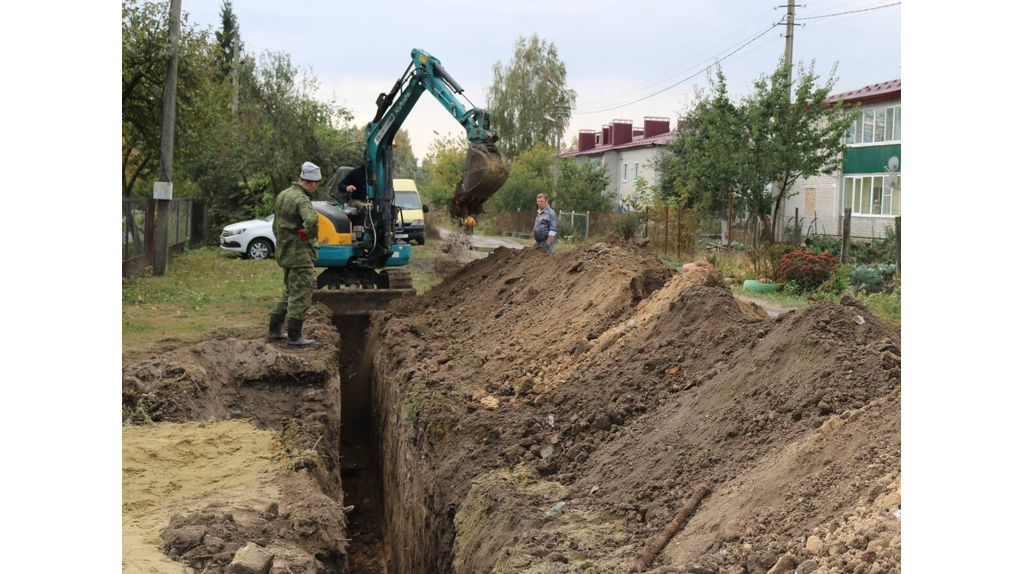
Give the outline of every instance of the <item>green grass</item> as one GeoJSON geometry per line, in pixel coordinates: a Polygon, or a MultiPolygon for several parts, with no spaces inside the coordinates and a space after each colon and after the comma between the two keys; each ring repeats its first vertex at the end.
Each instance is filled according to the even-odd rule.
{"type": "MultiPolygon", "coordinates": [[[[749,291],[743,288],[741,284],[735,284],[731,286],[731,290],[735,293],[754,298],[768,300],[795,306],[808,306],[811,302],[805,297],[792,295],[781,292],[770,293],[749,291]]],[[[817,297],[820,298],[829,298],[827,297],[817,297]]]]}
{"type": "MultiPolygon", "coordinates": [[[[898,292],[891,294],[877,293],[866,296],[862,294],[858,296],[872,314],[887,320],[897,325],[901,325],[901,298],[898,292]]],[[[797,296],[784,293],[764,293],[748,291],[739,285],[733,285],[731,288],[734,293],[758,299],[774,301],[788,305],[803,307],[809,305],[812,301],[805,296],[797,296]]],[[[820,300],[828,300],[838,303],[841,298],[834,295],[814,293],[809,295],[820,300]]]]}

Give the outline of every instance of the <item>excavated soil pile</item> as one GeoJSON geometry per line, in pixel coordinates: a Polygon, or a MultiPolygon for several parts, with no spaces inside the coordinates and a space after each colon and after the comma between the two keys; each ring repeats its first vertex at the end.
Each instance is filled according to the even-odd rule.
{"type": "Polygon", "coordinates": [[[397,304],[373,327],[374,394],[384,482],[384,540],[390,572],[626,572],[655,543],[700,485],[710,489],[682,528],[644,569],[692,573],[835,572],[892,572],[900,570],[900,331],[849,300],[842,305],[823,302],[770,321],[758,307],[736,301],[718,273],[701,270],[679,276],[633,244],[598,244],[559,254],[501,249],[459,271],[419,299],[397,304]]]}
{"type": "Polygon", "coordinates": [[[342,572],[347,550],[345,515],[342,510],[339,450],[340,418],[339,336],[326,315],[316,312],[306,323],[307,331],[322,344],[298,351],[256,340],[216,339],[163,354],[151,360],[126,365],[123,370],[123,406],[135,410],[140,402],[157,424],[125,427],[122,440],[123,569],[127,571],[184,572],[186,564],[197,572],[214,573],[236,571],[309,573],[342,572]]]}

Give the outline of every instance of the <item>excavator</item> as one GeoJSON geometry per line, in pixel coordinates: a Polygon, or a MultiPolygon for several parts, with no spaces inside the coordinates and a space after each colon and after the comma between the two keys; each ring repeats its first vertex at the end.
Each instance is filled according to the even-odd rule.
{"type": "Polygon", "coordinates": [[[376,114],[365,130],[365,156],[358,187],[365,191],[365,201],[349,202],[340,186],[344,174],[341,169],[329,180],[327,191],[333,201],[316,201],[312,204],[319,214],[319,254],[315,266],[325,269],[319,274],[313,300],[326,304],[337,315],[365,314],[385,307],[390,301],[413,293],[410,273],[401,267],[407,265],[411,256],[411,244],[396,241],[396,226],[400,232],[404,222],[400,207],[396,205],[392,174],[392,149],[395,136],[422,94],[427,91],[464,127],[469,142],[463,179],[458,185],[448,210],[453,218],[464,219],[482,212],[484,202],[500,189],[508,177],[508,165],[496,147],[500,135],[491,127],[489,110],[475,107],[466,97],[463,89],[435,57],[422,50],[412,49],[410,63],[389,92],[378,95],[376,114]],[[456,95],[461,95],[471,107],[467,108],[456,95]]]}

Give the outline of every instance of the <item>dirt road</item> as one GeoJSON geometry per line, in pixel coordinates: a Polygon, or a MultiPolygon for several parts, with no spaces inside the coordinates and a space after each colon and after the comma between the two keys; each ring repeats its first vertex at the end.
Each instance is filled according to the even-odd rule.
{"type": "MultiPolygon", "coordinates": [[[[470,235],[469,238],[473,248],[494,249],[500,247],[504,247],[512,249],[523,249],[525,246],[509,239],[498,236],[474,235],[470,235]]],[[[443,228],[439,228],[442,240],[448,239],[448,236],[456,232],[443,228]]]]}

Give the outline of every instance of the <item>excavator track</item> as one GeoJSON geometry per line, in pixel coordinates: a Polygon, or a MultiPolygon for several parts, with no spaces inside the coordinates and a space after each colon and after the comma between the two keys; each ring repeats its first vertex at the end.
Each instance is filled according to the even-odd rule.
{"type": "Polygon", "coordinates": [[[387,269],[382,273],[386,274],[388,281],[388,289],[399,289],[404,290],[413,288],[412,281],[412,276],[410,271],[403,269],[387,269]]]}

